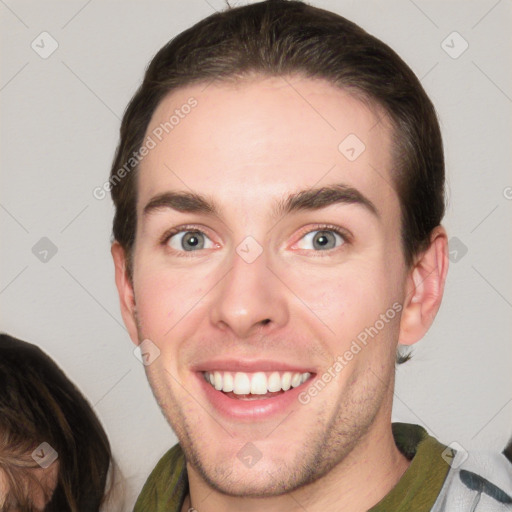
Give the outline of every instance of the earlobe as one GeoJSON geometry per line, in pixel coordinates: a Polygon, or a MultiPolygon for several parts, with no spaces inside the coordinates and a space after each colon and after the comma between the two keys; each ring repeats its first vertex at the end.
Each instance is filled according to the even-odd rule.
{"type": "Polygon", "coordinates": [[[446,232],[442,226],[439,226],[432,231],[429,247],[419,255],[416,261],[411,269],[407,278],[406,294],[400,326],[399,344],[412,345],[421,339],[426,333],[432,324],[441,304],[448,267],[448,248],[446,232]]]}
{"type": "Polygon", "coordinates": [[[119,298],[122,317],[129,334],[134,344],[139,345],[136,319],[136,309],[133,286],[132,282],[129,277],[127,269],[127,260],[124,248],[116,241],[111,245],[111,252],[115,267],[115,280],[119,298]]]}

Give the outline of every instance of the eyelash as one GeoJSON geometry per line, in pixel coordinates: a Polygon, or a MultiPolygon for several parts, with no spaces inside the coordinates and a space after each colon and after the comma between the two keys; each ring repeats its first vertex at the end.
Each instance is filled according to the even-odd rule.
{"type": "MultiPolygon", "coordinates": [[[[176,251],[167,246],[168,243],[171,237],[181,232],[196,232],[204,234],[208,236],[204,231],[196,226],[192,225],[183,225],[171,229],[166,232],[161,238],[160,243],[162,246],[167,247],[170,252],[179,257],[193,257],[193,254],[188,254],[187,251],[176,251]]],[[[196,251],[189,251],[192,252],[198,252],[196,251]]]]}
{"type": "Polygon", "coordinates": [[[335,233],[339,235],[343,240],[343,244],[339,247],[322,251],[307,250],[303,249],[302,250],[312,254],[316,257],[322,257],[324,253],[331,254],[336,251],[342,250],[345,245],[349,245],[353,238],[349,231],[334,225],[328,224],[319,224],[312,229],[307,227],[303,232],[301,229],[300,235],[294,243],[294,245],[300,241],[304,236],[312,232],[319,231],[327,231],[335,233]]]}
{"type": "MultiPolygon", "coordinates": [[[[343,244],[339,247],[323,251],[314,251],[308,250],[308,252],[317,253],[330,253],[341,249],[346,245],[351,243],[353,237],[348,231],[337,226],[329,224],[321,224],[316,226],[312,229],[308,228],[300,233],[300,235],[294,243],[295,244],[306,235],[312,232],[319,231],[329,231],[338,234],[343,240],[343,244]]],[[[183,225],[169,230],[161,237],[160,244],[166,247],[171,237],[181,232],[198,232],[207,235],[203,230],[194,225],[183,225]]],[[[169,248],[169,250],[179,257],[193,257],[193,254],[187,254],[187,251],[176,251],[169,248]]],[[[192,253],[197,251],[189,251],[192,253]]]]}

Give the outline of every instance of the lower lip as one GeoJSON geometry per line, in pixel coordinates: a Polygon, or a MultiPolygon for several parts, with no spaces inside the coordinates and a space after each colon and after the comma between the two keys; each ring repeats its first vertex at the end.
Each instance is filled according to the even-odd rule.
{"type": "Polygon", "coordinates": [[[305,387],[311,384],[312,378],[297,387],[275,396],[259,400],[255,399],[247,400],[231,398],[222,392],[215,389],[211,384],[207,383],[202,372],[198,372],[198,378],[201,386],[207,399],[214,408],[222,415],[230,419],[243,420],[263,420],[271,417],[275,415],[286,413],[295,404],[300,405],[298,401],[298,396],[305,387]]]}

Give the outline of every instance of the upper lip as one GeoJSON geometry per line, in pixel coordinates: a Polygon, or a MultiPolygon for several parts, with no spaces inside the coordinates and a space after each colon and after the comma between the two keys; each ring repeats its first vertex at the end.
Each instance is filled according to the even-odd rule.
{"type": "Polygon", "coordinates": [[[208,361],[196,364],[192,369],[195,371],[220,371],[243,372],[251,373],[256,372],[285,371],[305,373],[306,372],[315,373],[310,367],[300,364],[291,364],[288,362],[282,362],[274,360],[252,359],[213,359],[208,361]]]}

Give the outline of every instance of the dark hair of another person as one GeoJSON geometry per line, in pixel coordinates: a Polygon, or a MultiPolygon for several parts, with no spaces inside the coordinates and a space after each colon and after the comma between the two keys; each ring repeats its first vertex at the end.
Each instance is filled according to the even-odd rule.
{"type": "Polygon", "coordinates": [[[81,393],[51,358],[36,346],[4,334],[0,334],[0,470],[7,479],[8,494],[2,510],[33,511],[30,498],[27,494],[27,481],[31,479],[31,470],[40,467],[30,454],[42,443],[46,442],[57,452],[58,474],[56,486],[44,510],[48,512],[97,512],[104,499],[109,468],[112,461],[111,448],[106,434],[90,405],[81,393]]]}
{"type": "Polygon", "coordinates": [[[120,139],[111,170],[109,185],[115,208],[113,236],[126,251],[130,278],[132,274],[132,251],[136,233],[137,159],[131,158],[142,146],[150,120],[159,103],[171,92],[189,85],[213,82],[236,82],[255,77],[283,77],[296,76],[325,80],[371,105],[377,105],[386,113],[393,126],[393,159],[392,181],[400,201],[403,254],[407,264],[411,266],[416,255],[428,247],[432,230],[439,225],[444,214],[444,161],[442,140],[435,109],[416,76],[403,60],[388,46],[352,22],[334,13],[293,0],[269,0],[215,13],[175,37],[158,52],[149,65],[141,85],[131,100],[124,114],[120,130],[120,139]]]}
{"type": "Polygon", "coordinates": [[[512,463],[512,438],[511,438],[502,453],[503,453],[509,462],[512,463]]]}

